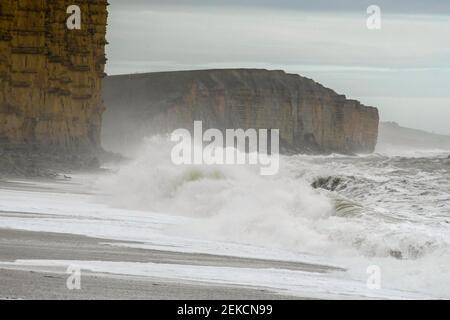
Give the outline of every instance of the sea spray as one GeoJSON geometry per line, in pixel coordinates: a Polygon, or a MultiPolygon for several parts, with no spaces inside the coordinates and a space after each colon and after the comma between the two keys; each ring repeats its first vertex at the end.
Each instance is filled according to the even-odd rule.
{"type": "Polygon", "coordinates": [[[423,290],[445,296],[449,278],[423,272],[430,269],[440,273],[450,272],[449,237],[448,210],[448,192],[441,188],[449,183],[448,171],[442,171],[444,159],[430,161],[426,159],[402,159],[378,154],[370,156],[312,156],[300,155],[280,157],[280,172],[275,176],[260,176],[258,168],[250,166],[212,166],[206,165],[176,166],[170,160],[171,145],[167,138],[155,137],[148,140],[136,160],[124,166],[115,174],[101,180],[98,187],[111,196],[110,205],[156,212],[174,216],[185,216],[190,218],[184,224],[168,227],[163,231],[172,236],[179,236],[226,243],[240,243],[261,248],[276,248],[320,256],[346,267],[351,276],[365,281],[367,266],[380,265],[384,284],[394,287],[409,288],[411,283],[416,283],[423,290]],[[323,177],[341,177],[345,183],[345,188],[338,188],[334,191],[315,189],[311,186],[316,179],[323,177]],[[419,196],[428,189],[429,196],[419,196]]]}
{"type": "Polygon", "coordinates": [[[170,158],[172,145],[166,137],[153,137],[148,140],[136,160],[120,169],[117,174],[102,181],[102,189],[113,195],[111,200],[114,205],[123,207],[194,218],[189,226],[184,226],[179,230],[168,231],[206,239],[214,239],[258,245],[287,248],[297,251],[336,255],[357,254],[365,256],[391,257],[398,259],[416,259],[434,250],[445,247],[449,242],[439,233],[431,234],[426,226],[420,227],[402,220],[395,212],[383,213],[385,205],[395,208],[397,204],[388,202],[385,187],[393,168],[386,164],[377,169],[378,176],[364,167],[379,162],[378,157],[335,157],[280,156],[280,172],[275,176],[261,176],[257,167],[246,165],[174,165],[170,158]],[[346,180],[346,188],[338,191],[316,190],[311,187],[312,182],[324,175],[339,176],[346,180]],[[386,203],[379,202],[384,198],[386,203]]]}

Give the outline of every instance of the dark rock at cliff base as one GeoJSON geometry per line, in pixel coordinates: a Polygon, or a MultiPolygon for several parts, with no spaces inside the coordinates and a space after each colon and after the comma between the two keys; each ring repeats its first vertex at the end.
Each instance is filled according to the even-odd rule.
{"type": "Polygon", "coordinates": [[[0,147],[0,177],[25,177],[29,178],[40,177],[53,178],[61,175],[65,173],[84,171],[99,171],[101,163],[113,161],[120,161],[124,158],[114,154],[102,151],[83,153],[74,153],[62,152],[58,149],[42,148],[34,148],[29,146],[21,147],[16,146],[12,147],[0,147]]]}
{"type": "Polygon", "coordinates": [[[141,141],[144,136],[160,133],[169,133],[178,128],[192,128],[194,120],[202,120],[204,129],[212,128],[225,129],[249,128],[262,129],[280,129],[281,146],[284,151],[294,153],[368,153],[373,152],[377,141],[379,117],[377,108],[365,106],[355,100],[350,100],[310,79],[280,71],[273,71],[254,69],[225,69],[219,70],[185,71],[111,76],[105,79],[103,93],[107,109],[104,115],[102,139],[104,145],[108,150],[122,151],[124,146],[129,148],[131,143],[141,141]]]}

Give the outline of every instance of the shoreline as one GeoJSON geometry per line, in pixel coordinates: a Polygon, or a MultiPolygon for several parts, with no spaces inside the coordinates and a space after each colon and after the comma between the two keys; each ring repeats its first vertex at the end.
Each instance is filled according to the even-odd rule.
{"type": "MultiPolygon", "coordinates": [[[[216,256],[201,254],[189,254],[140,249],[126,248],[104,244],[105,240],[73,235],[42,232],[32,232],[0,228],[0,299],[146,299],[186,299],[190,300],[203,299],[242,299],[249,300],[303,299],[289,295],[283,295],[266,288],[261,288],[256,285],[252,288],[243,286],[216,284],[198,281],[186,281],[142,276],[126,275],[87,271],[82,273],[82,290],[69,290],[65,287],[68,276],[63,268],[13,265],[15,260],[24,259],[99,260],[141,262],[208,265],[213,266],[255,267],[274,268],[283,262],[216,256]]],[[[301,264],[289,264],[294,269],[308,268],[301,264]]]]}
{"type": "Polygon", "coordinates": [[[65,282],[61,282],[61,275],[66,279],[68,266],[79,266],[87,277],[87,283],[92,282],[101,287],[80,294],[80,298],[130,299],[142,297],[142,292],[154,292],[147,287],[151,281],[160,285],[169,282],[175,285],[166,286],[168,292],[152,293],[152,297],[163,299],[170,293],[170,299],[185,299],[173,295],[177,288],[183,292],[195,291],[192,299],[199,299],[203,293],[197,286],[225,288],[217,299],[233,299],[245,295],[245,299],[253,299],[241,291],[250,289],[256,300],[264,292],[263,299],[310,298],[333,299],[416,299],[424,296],[420,292],[404,290],[393,285],[378,291],[367,290],[365,274],[365,261],[363,266],[322,256],[318,256],[229,242],[207,241],[164,232],[166,227],[188,225],[188,218],[155,213],[150,211],[130,210],[108,206],[102,201],[96,202],[98,192],[92,184],[94,176],[74,176],[72,181],[45,179],[18,179],[0,183],[0,189],[3,199],[0,210],[0,279],[0,293],[9,292],[4,298],[47,299],[50,295],[41,289],[51,279],[55,283],[47,285],[59,292],[58,298],[70,298],[65,291],[65,282]],[[25,290],[19,287],[23,276],[25,286],[34,284],[35,288],[25,290]],[[101,288],[112,287],[113,292],[102,292],[101,288]],[[127,278],[134,283],[127,288],[127,278]],[[26,291],[35,292],[27,297],[26,291]]]}

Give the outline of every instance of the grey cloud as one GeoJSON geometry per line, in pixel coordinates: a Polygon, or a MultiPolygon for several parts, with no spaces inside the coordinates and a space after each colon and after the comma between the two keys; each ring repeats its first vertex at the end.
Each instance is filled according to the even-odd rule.
{"type": "Polygon", "coordinates": [[[167,6],[194,7],[250,7],[310,11],[339,12],[359,12],[373,4],[380,6],[384,12],[411,14],[429,14],[450,15],[450,1],[446,0],[361,0],[258,0],[125,0],[109,0],[112,5],[118,8],[127,9],[132,9],[138,7],[167,6]]]}

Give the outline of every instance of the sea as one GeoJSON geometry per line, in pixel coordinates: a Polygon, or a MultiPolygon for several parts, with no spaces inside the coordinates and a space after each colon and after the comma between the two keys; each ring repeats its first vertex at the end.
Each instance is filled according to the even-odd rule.
{"type": "MultiPolygon", "coordinates": [[[[258,166],[244,165],[175,165],[170,159],[170,143],[163,137],[148,138],[135,158],[124,163],[111,165],[102,173],[76,174],[69,178],[54,181],[28,180],[3,180],[0,189],[0,227],[34,231],[77,234],[115,241],[115,245],[161,250],[290,262],[329,267],[329,272],[292,269],[288,267],[273,268],[223,267],[219,266],[165,265],[126,262],[92,261],[77,261],[84,269],[99,272],[156,277],[175,280],[262,288],[285,295],[313,298],[376,299],[450,299],[450,152],[445,150],[427,150],[399,149],[394,146],[379,146],[374,154],[349,156],[335,154],[323,156],[303,155],[281,156],[278,175],[261,176],[258,166]]],[[[41,260],[16,260],[17,265],[69,265],[74,261],[52,261],[41,260]]]]}

